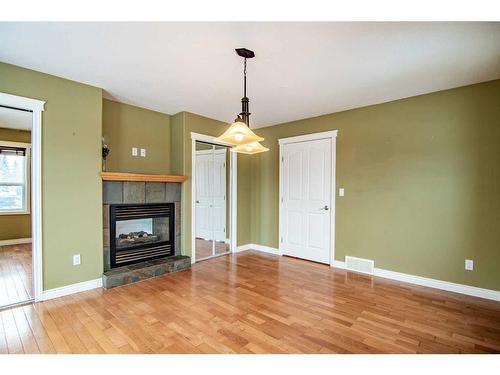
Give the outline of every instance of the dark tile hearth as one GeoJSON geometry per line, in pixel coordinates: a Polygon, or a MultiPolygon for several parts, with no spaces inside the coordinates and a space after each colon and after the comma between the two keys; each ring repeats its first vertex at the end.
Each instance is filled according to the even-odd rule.
{"type": "Polygon", "coordinates": [[[176,272],[190,268],[191,264],[191,257],[180,255],[157,259],[111,269],[103,273],[103,287],[108,289],[120,286],[163,275],[176,272]]]}

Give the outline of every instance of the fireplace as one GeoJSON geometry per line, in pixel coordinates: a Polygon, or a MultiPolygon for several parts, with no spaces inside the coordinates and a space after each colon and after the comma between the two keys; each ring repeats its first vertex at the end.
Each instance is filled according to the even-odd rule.
{"type": "Polygon", "coordinates": [[[175,212],[174,203],[151,203],[147,204],[109,204],[109,219],[110,267],[114,268],[159,258],[175,255],[175,212]]]}

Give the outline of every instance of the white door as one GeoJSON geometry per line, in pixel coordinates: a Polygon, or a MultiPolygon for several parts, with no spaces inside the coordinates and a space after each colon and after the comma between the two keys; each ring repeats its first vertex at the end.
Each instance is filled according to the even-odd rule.
{"type": "Polygon", "coordinates": [[[282,145],[282,159],[282,231],[281,248],[283,254],[324,263],[330,263],[331,216],[332,217],[331,203],[332,143],[331,139],[321,139],[282,145]]]}
{"type": "Polygon", "coordinates": [[[213,173],[212,195],[213,201],[213,220],[212,224],[213,234],[213,239],[216,241],[226,241],[226,165],[226,149],[214,150],[213,173]]]}
{"type": "Polygon", "coordinates": [[[209,150],[197,151],[196,156],[196,237],[209,240],[226,241],[226,149],[218,149],[216,150],[209,150]]]}
{"type": "Polygon", "coordinates": [[[210,188],[213,184],[213,173],[211,173],[213,168],[213,157],[210,149],[209,152],[197,152],[196,157],[196,238],[200,238],[210,240],[212,239],[211,226],[211,212],[212,200],[210,188]]]}

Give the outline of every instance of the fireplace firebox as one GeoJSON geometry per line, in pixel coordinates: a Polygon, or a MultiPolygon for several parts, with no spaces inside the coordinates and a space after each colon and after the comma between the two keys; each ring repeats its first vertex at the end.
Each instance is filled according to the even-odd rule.
{"type": "Polygon", "coordinates": [[[175,254],[175,226],[174,228],[175,216],[174,203],[157,203],[153,204],[114,204],[110,205],[110,267],[114,268],[163,257],[171,256],[175,254]]]}

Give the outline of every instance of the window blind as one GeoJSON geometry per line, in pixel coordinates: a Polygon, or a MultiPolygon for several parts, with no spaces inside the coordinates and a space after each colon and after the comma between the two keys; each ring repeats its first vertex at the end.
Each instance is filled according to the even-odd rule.
{"type": "Polygon", "coordinates": [[[0,145],[0,154],[5,155],[11,155],[22,156],[26,156],[26,149],[24,148],[15,147],[5,146],[0,145]]]}

